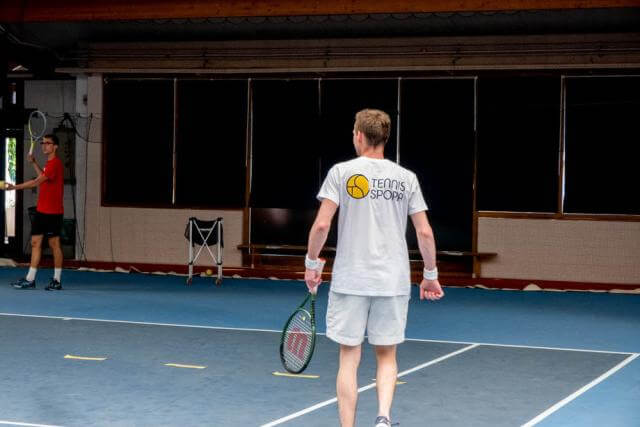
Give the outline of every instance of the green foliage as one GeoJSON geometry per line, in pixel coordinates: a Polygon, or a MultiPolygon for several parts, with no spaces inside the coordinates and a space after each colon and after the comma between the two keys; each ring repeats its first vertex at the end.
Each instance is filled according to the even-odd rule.
{"type": "Polygon", "coordinates": [[[16,166],[17,152],[16,148],[17,142],[16,138],[7,138],[8,166],[9,177],[9,181],[15,183],[16,177],[16,166]]]}

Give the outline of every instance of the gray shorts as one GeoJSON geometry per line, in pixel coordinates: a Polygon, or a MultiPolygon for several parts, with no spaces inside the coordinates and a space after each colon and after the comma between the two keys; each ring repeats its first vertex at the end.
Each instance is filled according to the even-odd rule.
{"type": "Polygon", "coordinates": [[[363,296],[337,293],[330,291],[326,318],[327,328],[327,337],[340,344],[351,346],[356,346],[363,342],[366,330],[369,343],[373,345],[395,345],[403,342],[405,338],[405,331],[410,295],[394,296],[363,296]]]}

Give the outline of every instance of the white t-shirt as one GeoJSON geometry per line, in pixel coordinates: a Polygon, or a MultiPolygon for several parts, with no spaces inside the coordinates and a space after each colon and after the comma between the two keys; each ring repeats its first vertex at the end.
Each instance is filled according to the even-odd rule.
{"type": "Polygon", "coordinates": [[[334,165],[329,172],[317,196],[319,200],[330,199],[339,206],[337,251],[332,272],[331,290],[338,293],[374,296],[393,296],[410,294],[410,270],[407,244],[405,236],[408,215],[427,210],[416,175],[412,172],[387,159],[375,159],[361,156],[355,159],[334,165]]]}

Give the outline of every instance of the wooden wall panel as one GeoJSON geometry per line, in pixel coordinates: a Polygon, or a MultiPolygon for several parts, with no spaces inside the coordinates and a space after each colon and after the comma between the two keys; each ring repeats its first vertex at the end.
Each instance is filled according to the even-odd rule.
{"type": "Polygon", "coordinates": [[[124,20],[147,19],[255,16],[285,16],[396,13],[411,13],[534,10],[596,8],[640,7],[640,1],[635,0],[407,0],[400,2],[393,0],[321,0],[308,1],[292,0],[198,0],[178,2],[171,1],[151,0],[133,2],[129,0],[105,0],[97,2],[82,0],[68,0],[53,2],[49,0],[4,0],[0,13],[0,22],[88,21],[97,20],[124,20]]]}
{"type": "MultiPolygon", "coordinates": [[[[143,43],[103,43],[93,44],[77,54],[84,71],[111,73],[233,73],[240,74],[349,71],[472,70],[495,69],[632,68],[640,68],[640,33],[627,34],[605,34],[502,36],[344,39],[314,40],[287,40],[143,43]]],[[[59,72],[77,72],[81,70],[61,68],[59,72]]]]}

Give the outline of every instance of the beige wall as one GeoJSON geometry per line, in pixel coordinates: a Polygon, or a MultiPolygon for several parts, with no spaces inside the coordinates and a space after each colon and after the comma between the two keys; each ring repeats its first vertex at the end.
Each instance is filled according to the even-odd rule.
{"type": "MultiPolygon", "coordinates": [[[[192,216],[207,220],[224,217],[224,266],[241,266],[241,252],[236,249],[242,238],[243,211],[120,208],[101,206],[102,104],[102,93],[103,83],[101,75],[94,75],[88,78],[88,113],[93,115],[89,138],[87,158],[86,227],[85,251],[87,260],[162,264],[187,264],[188,244],[183,235],[188,218],[192,216]]],[[[211,258],[206,252],[198,260],[198,264],[212,264],[211,258]]],[[[144,184],[132,182],[131,185],[140,185],[140,191],[144,191],[144,184]]]]}
{"type": "Polygon", "coordinates": [[[478,252],[498,252],[498,257],[482,263],[481,276],[491,278],[534,279],[543,280],[630,284],[640,284],[640,222],[587,221],[576,220],[480,218],[478,230],[478,252]]]}
{"type": "MultiPolygon", "coordinates": [[[[224,220],[224,266],[241,266],[241,253],[235,248],[241,243],[242,233],[242,212],[168,209],[106,208],[95,204],[89,196],[87,210],[87,230],[86,249],[87,259],[93,261],[112,261],[126,263],[181,264],[187,265],[188,243],[184,236],[185,227],[189,217],[194,216],[203,219],[214,219],[221,215],[224,220]]],[[[213,265],[213,260],[205,249],[197,260],[197,265],[213,265]]]]}

